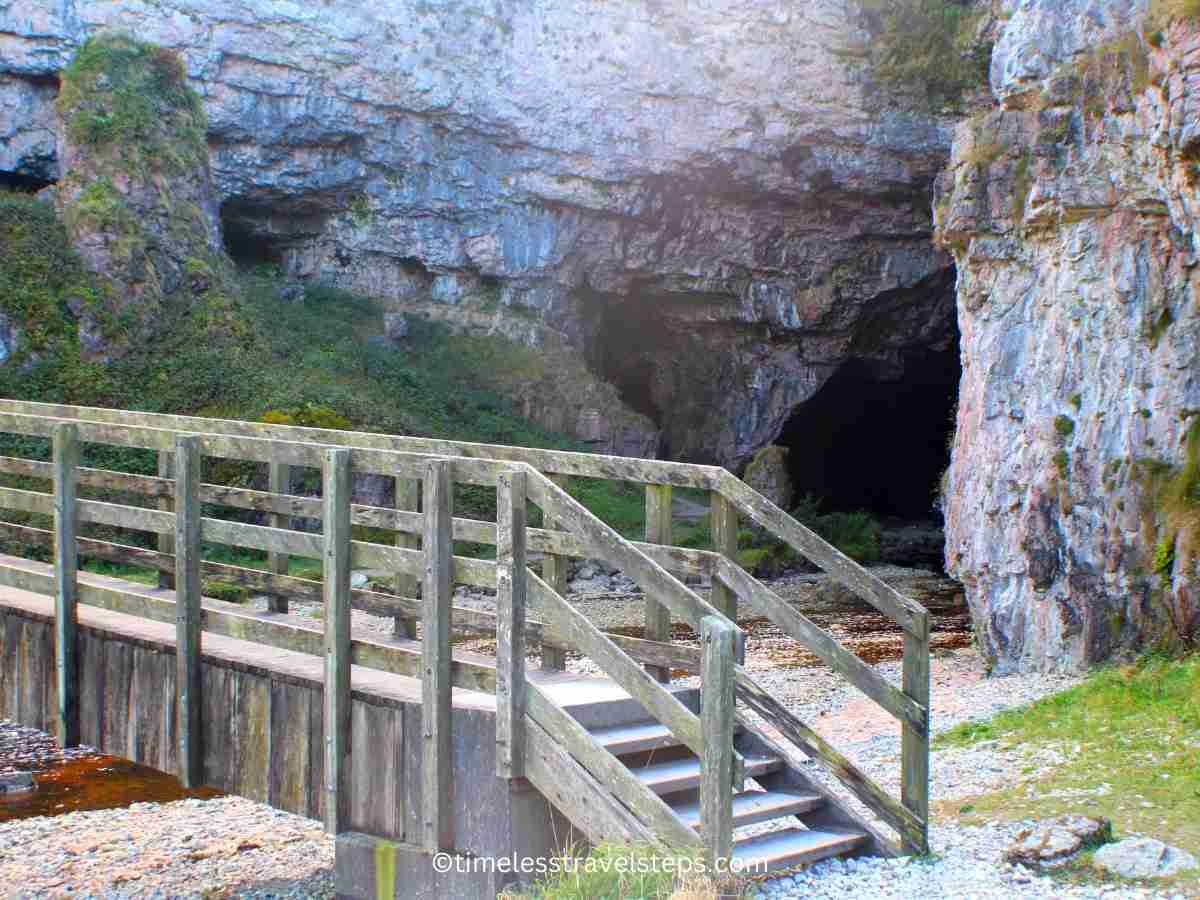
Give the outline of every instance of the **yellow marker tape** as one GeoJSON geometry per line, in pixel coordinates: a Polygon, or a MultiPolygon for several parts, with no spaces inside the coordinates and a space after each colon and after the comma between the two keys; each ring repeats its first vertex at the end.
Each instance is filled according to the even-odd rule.
{"type": "Polygon", "coordinates": [[[375,857],[375,894],[376,900],[395,900],[396,855],[396,845],[390,841],[378,840],[376,844],[375,857]]]}

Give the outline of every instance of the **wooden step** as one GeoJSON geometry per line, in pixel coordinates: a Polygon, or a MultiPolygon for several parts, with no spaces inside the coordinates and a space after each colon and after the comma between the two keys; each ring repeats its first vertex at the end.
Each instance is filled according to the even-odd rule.
{"type": "MultiPolygon", "coordinates": [[[[775,791],[750,791],[735,794],[733,798],[733,826],[737,827],[787,816],[801,814],[822,806],[825,801],[820,795],[775,791]]],[[[697,829],[700,824],[700,807],[698,801],[673,807],[676,814],[684,823],[697,829]]]]}
{"type": "Polygon", "coordinates": [[[867,835],[861,833],[796,829],[789,829],[736,841],[733,850],[733,858],[737,861],[740,873],[751,876],[774,870],[812,863],[849,852],[867,841],[867,835]]]}
{"type": "Polygon", "coordinates": [[[591,732],[598,742],[616,756],[680,746],[680,742],[665,725],[657,722],[645,722],[595,730],[591,732]]]}
{"type": "MultiPolygon", "coordinates": [[[[694,757],[639,767],[631,770],[641,783],[660,795],[694,788],[700,785],[700,761],[694,757]]],[[[755,777],[773,772],[781,768],[782,764],[778,757],[751,757],[745,759],[745,777],[755,777]]]]}

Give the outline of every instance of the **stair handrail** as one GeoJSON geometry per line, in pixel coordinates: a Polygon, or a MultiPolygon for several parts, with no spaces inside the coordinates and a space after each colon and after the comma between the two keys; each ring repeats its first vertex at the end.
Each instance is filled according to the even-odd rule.
{"type": "MultiPolygon", "coordinates": [[[[524,551],[507,536],[523,524],[523,512],[514,508],[529,499],[562,528],[579,536],[591,555],[617,567],[684,620],[693,624],[703,641],[700,716],[693,712],[606,634],[535,573],[525,570],[514,577],[538,600],[545,621],[558,637],[581,650],[701,761],[701,843],[710,859],[727,861],[732,851],[732,797],[744,782],[744,760],[732,745],[735,725],[735,666],[744,656],[744,631],[534,467],[524,464],[518,489],[514,492],[512,479],[501,475],[498,518],[504,546],[500,582],[506,586],[500,601],[511,606],[509,582],[514,576],[511,568],[524,562],[524,551]]],[[[633,789],[596,759],[595,747],[548,708],[549,695],[527,681],[510,666],[511,691],[523,691],[528,713],[580,763],[597,775],[605,771],[616,793],[634,815],[673,837],[693,835],[687,826],[668,824],[672,814],[659,799],[633,789]]],[[[498,640],[513,641],[514,628],[498,629],[498,640]]],[[[516,647],[498,648],[498,658],[513,659],[516,647]]],[[[511,622],[510,610],[505,609],[500,619],[511,622]]]]}
{"type": "Polygon", "coordinates": [[[839,643],[727,557],[718,561],[713,580],[749,603],[901,721],[901,808],[889,805],[890,798],[847,766],[848,761],[826,744],[811,740],[815,735],[780,705],[773,709],[775,722],[804,752],[821,758],[854,793],[879,801],[870,805],[899,831],[904,850],[919,854],[928,852],[930,725],[929,613],[922,605],[899,593],[744,482],[723,470],[715,491],[738,511],[832,576],[905,630],[901,690],[897,689],[839,643]]]}

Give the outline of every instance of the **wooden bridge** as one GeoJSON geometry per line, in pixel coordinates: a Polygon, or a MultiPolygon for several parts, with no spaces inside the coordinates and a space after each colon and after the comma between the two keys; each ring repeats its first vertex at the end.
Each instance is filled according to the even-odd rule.
{"type": "Polygon", "coordinates": [[[187,786],[203,783],[322,820],[337,837],[338,892],[347,896],[491,896],[514,875],[432,871],[433,853],[447,850],[458,858],[550,855],[576,839],[698,848],[708,857],[768,869],[834,856],[926,852],[928,823],[929,615],[723,469],[677,463],[166,415],[0,400],[0,427],[12,455],[0,457],[0,508],[24,514],[0,526],[5,542],[43,560],[0,555],[1,714],[178,775],[187,786]],[[766,617],[901,722],[901,797],[891,796],[756,683],[743,667],[742,611],[766,617]],[[736,563],[737,532],[744,519],[794,548],[896,622],[904,631],[903,686],[890,683],[736,563]],[[605,633],[564,599],[568,558],[601,558],[635,580],[646,594],[644,638],[605,633]],[[563,489],[573,476],[644,484],[646,540],[627,541],[563,489]],[[713,549],[672,546],[671,495],[674,487],[704,490],[711,496],[713,549]],[[478,485],[496,491],[495,523],[453,516],[455,485],[478,485]],[[396,479],[393,509],[352,503],[350,481],[356,472],[396,479]],[[205,578],[242,585],[272,598],[265,613],[204,596],[205,578]],[[79,571],[80,556],[158,571],[158,587],[79,571]],[[211,544],[267,553],[265,570],[205,560],[211,544]],[[456,583],[496,589],[495,614],[453,605],[456,583]],[[452,650],[452,630],[495,635],[495,658],[452,650]],[[395,573],[395,593],[351,587],[351,566],[395,573]],[[294,468],[320,471],[320,498],[290,494],[294,468]],[[834,792],[789,759],[794,748],[819,763],[845,791],[834,792]],[[392,635],[352,627],[352,610],[395,619],[392,635]],[[321,582],[287,574],[289,555],[323,561],[321,582]],[[589,658],[606,676],[588,679],[564,671],[568,651],[589,658]],[[215,482],[255,468],[266,469],[266,491],[215,482]],[[454,555],[455,540],[496,546],[495,561],[454,555]],[[322,627],[288,612],[291,602],[324,603],[322,627]],[[116,530],[153,533],[157,550],[115,542],[116,530]],[[132,450],[157,455],[158,475],[132,474],[132,450]],[[700,636],[700,649],[671,642],[671,623],[684,623],[700,636]],[[772,819],[787,826],[746,838],[734,830],[772,819]],[[699,674],[699,690],[671,687],[671,672],[699,674]],[[696,574],[712,578],[707,601],[684,582],[696,574]],[[540,576],[526,565],[531,553],[541,555],[540,576]],[[529,510],[540,510],[541,528],[528,525],[529,510]]]}

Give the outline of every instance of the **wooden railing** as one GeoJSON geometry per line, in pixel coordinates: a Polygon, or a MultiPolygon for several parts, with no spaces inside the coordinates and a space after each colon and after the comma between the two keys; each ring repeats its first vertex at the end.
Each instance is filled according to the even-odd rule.
{"type": "MultiPolygon", "coordinates": [[[[449,846],[447,746],[450,686],[497,692],[497,770],[504,777],[526,776],[548,792],[561,775],[546,766],[575,764],[614,798],[612,805],[589,810],[600,831],[673,844],[702,843],[712,854],[728,853],[731,788],[741,784],[741,761],[733,749],[734,697],[825,768],[898,834],[905,851],[925,852],[928,823],[928,615],[922,607],[899,594],[722,469],[660,461],[0,400],[0,432],[54,438],[53,462],[0,457],[0,473],[53,481],[54,494],[0,487],[0,507],[55,516],[55,531],[0,522],[0,533],[20,543],[55,547],[55,585],[34,569],[0,568],[0,581],[58,595],[60,628],[69,628],[74,602],[90,603],[163,621],[179,621],[180,646],[191,652],[196,634],[206,631],[326,656],[331,722],[344,715],[343,670],[351,663],[422,678],[426,737],[423,800],[426,844],[449,846]],[[898,802],[761,688],[742,667],[744,636],[735,625],[740,603],[765,616],[902,722],[902,792],[898,802]],[[686,826],[524,674],[527,644],[539,645],[543,668],[562,668],[567,649],[589,657],[702,759],[702,837],[686,826]],[[903,684],[896,688],[736,563],[738,517],[752,521],[840,580],[905,630],[903,684]],[[603,633],[565,600],[566,560],[598,557],[635,579],[646,595],[644,639],[603,633]],[[175,578],[179,603],[137,592],[119,592],[72,578],[71,523],[96,523],[160,535],[158,550],[75,536],[78,554],[150,568],[175,578]],[[627,541],[572,498],[563,486],[573,475],[644,483],[647,513],[645,542],[627,541]],[[286,611],[289,597],[327,604],[323,632],[199,597],[202,575],[272,594],[272,611],[286,611]],[[714,550],[671,547],[671,487],[707,490],[711,498],[714,550]],[[160,475],[150,476],[80,466],[71,440],[157,451],[160,475]],[[268,491],[199,482],[195,455],[267,463],[268,491]],[[454,482],[496,487],[497,523],[454,517],[451,497],[454,482]],[[367,472],[396,479],[395,509],[351,504],[348,473],[367,472]],[[497,666],[450,657],[450,626],[497,635],[497,666]],[[199,540],[265,551],[267,571],[201,560],[199,540]],[[352,639],[347,626],[350,608],[397,619],[391,640],[352,639]],[[661,684],[674,669],[701,673],[701,712],[698,717],[661,684]],[[349,565],[395,571],[397,594],[349,589],[349,565]],[[455,583],[497,588],[496,614],[451,606],[455,583]],[[289,494],[289,469],[296,466],[322,469],[324,489],[320,499],[289,494]],[[271,524],[262,526],[199,516],[200,503],[266,513],[271,524]],[[285,574],[289,554],[326,560],[322,582],[285,574]],[[136,493],[162,509],[80,498],[78,488],[136,493]],[[453,540],[496,545],[496,562],[451,555],[453,540]],[[352,524],[394,530],[394,546],[349,539],[352,524]],[[670,621],[688,623],[702,639],[700,649],[670,643],[670,621]],[[711,576],[712,598],[707,602],[675,576],[711,576]],[[323,521],[322,536],[291,529],[292,517],[323,521]],[[543,528],[526,526],[526,500],[542,510],[543,528]],[[542,553],[542,577],[526,569],[528,552],[542,553]],[[423,621],[421,644],[409,640],[416,620],[423,621]],[[526,615],[532,597],[544,622],[526,615]]],[[[339,757],[326,762],[332,801],[338,790],[339,757]]],[[[338,803],[330,802],[329,827],[338,828],[338,803]]]]}

